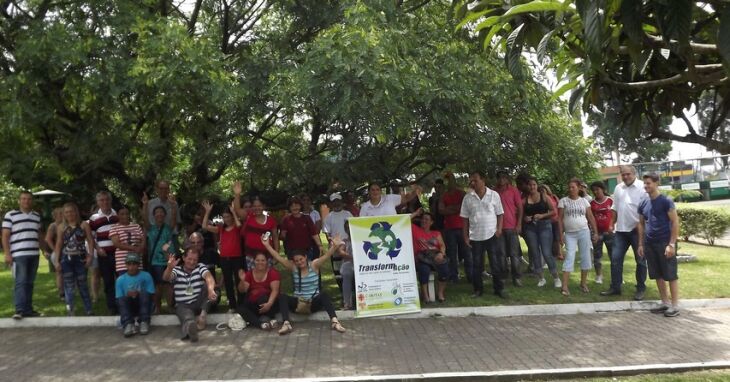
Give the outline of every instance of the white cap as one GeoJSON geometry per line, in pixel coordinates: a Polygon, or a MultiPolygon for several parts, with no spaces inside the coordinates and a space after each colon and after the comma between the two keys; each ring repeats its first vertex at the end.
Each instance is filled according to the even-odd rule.
{"type": "Polygon", "coordinates": [[[329,198],[331,202],[332,201],[339,199],[341,200],[342,198],[341,194],[338,192],[334,193],[332,193],[329,198]]]}

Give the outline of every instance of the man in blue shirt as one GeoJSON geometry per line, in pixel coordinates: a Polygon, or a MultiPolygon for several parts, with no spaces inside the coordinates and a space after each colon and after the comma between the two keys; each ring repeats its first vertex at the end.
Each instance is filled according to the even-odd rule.
{"type": "Polygon", "coordinates": [[[155,292],[155,286],[152,277],[148,272],[140,270],[140,260],[139,255],[131,253],[126,256],[125,262],[127,267],[127,272],[121,276],[116,281],[116,298],[121,318],[121,323],[124,330],[123,333],[125,337],[129,337],[135,334],[135,317],[137,317],[139,324],[139,333],[145,335],[149,333],[150,317],[152,306],[152,299],[155,292]]]}
{"type": "Polygon", "coordinates": [[[665,317],[674,317],[679,315],[678,302],[678,285],[676,247],[679,231],[679,222],[675,206],[672,200],[659,192],[658,188],[660,181],[658,174],[647,174],[643,176],[644,188],[650,198],[642,200],[638,208],[640,216],[639,223],[637,227],[639,241],[638,250],[639,256],[645,257],[648,265],[649,278],[656,280],[661,299],[661,303],[656,307],[651,309],[652,313],[663,313],[665,317]],[[667,291],[667,282],[669,286],[669,295],[667,291]]]}

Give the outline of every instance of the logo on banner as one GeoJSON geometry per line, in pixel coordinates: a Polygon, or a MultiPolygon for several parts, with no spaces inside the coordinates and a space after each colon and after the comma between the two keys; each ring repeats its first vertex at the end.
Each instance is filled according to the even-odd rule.
{"type": "Polygon", "coordinates": [[[370,260],[377,260],[379,255],[384,252],[389,257],[392,259],[398,256],[402,247],[402,243],[391,230],[391,224],[387,222],[379,222],[373,224],[370,229],[370,233],[367,238],[373,238],[373,240],[363,242],[363,249],[370,260]]]}

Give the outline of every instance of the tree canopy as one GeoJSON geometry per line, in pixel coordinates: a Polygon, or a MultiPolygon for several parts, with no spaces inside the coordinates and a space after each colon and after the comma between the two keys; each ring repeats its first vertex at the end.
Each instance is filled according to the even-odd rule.
{"type": "Polygon", "coordinates": [[[456,23],[446,16],[450,4],[441,2],[345,1],[304,2],[283,0],[112,1],[89,0],[64,2],[36,1],[3,2],[0,12],[0,122],[0,144],[10,148],[0,165],[11,181],[26,186],[41,184],[80,196],[104,187],[128,195],[131,203],[158,178],[170,178],[184,202],[227,186],[234,179],[243,179],[248,189],[324,191],[334,186],[353,187],[369,180],[427,178],[447,168],[457,171],[510,169],[527,171],[562,184],[571,176],[592,176],[597,157],[587,141],[582,139],[580,126],[546,89],[528,78],[516,83],[494,57],[483,55],[470,36],[449,36],[456,23]]]}
{"type": "Polygon", "coordinates": [[[730,153],[726,119],[730,110],[730,4],[726,1],[656,0],[575,0],[553,1],[544,0],[524,1],[462,0],[456,2],[455,12],[462,21],[460,26],[468,25],[465,33],[477,33],[487,50],[503,50],[506,65],[515,77],[524,76],[523,52],[532,52],[538,61],[547,63],[565,84],[556,91],[556,97],[571,90],[570,108],[582,104],[584,112],[596,109],[601,112],[610,109],[619,113],[621,125],[617,126],[635,136],[640,135],[647,139],[672,140],[700,144],[723,154],[730,153]],[[662,121],[673,118],[683,119],[687,126],[687,135],[672,133],[662,121]],[[688,114],[692,109],[708,115],[701,130],[690,122],[688,114]]]}

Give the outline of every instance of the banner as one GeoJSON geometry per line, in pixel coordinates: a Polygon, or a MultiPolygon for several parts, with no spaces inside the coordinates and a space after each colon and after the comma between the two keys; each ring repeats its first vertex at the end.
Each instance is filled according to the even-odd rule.
{"type": "Polygon", "coordinates": [[[410,215],[393,215],[389,216],[348,218],[353,249],[356,287],[356,317],[367,317],[420,312],[420,303],[413,250],[410,215]]]}

